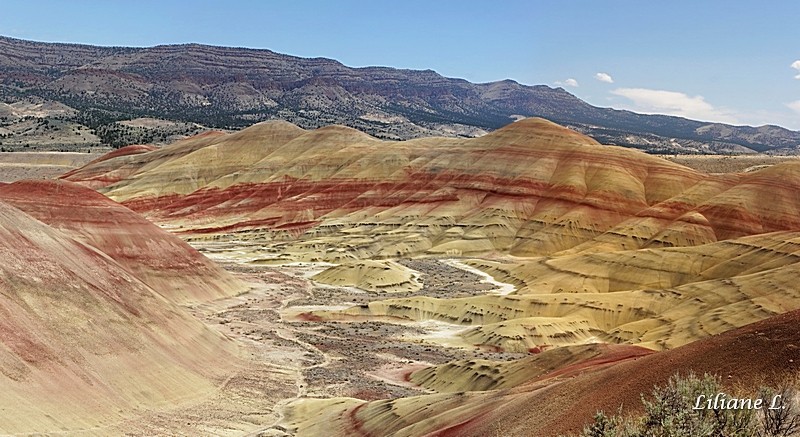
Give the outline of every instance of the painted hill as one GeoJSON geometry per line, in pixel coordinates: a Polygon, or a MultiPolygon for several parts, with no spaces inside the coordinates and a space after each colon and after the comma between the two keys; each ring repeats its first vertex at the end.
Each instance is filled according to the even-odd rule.
{"type": "Polygon", "coordinates": [[[381,317],[387,316],[417,321],[434,320],[466,327],[458,335],[468,344],[479,344],[516,352],[525,352],[536,348],[573,345],[597,342],[635,344],[654,349],[673,348],[790,310],[800,308],[800,294],[794,282],[799,267],[799,234],[795,232],[750,237],[678,250],[665,249],[629,251],[579,257],[560,257],[536,260],[521,264],[522,282],[537,285],[520,288],[516,293],[505,296],[490,295],[455,299],[420,297],[381,300],[340,312],[314,312],[324,318],[381,317]],[[629,266],[623,263],[630,258],[636,258],[629,266]]]}
{"type": "Polygon", "coordinates": [[[44,43],[0,37],[0,115],[6,117],[0,128],[9,134],[3,141],[5,148],[32,147],[84,149],[102,144],[117,146],[147,142],[163,142],[202,130],[202,125],[218,128],[241,128],[262,120],[283,119],[309,129],[331,124],[347,125],[385,139],[406,139],[433,135],[448,136],[475,136],[500,127],[519,117],[543,117],[568,125],[607,143],[672,153],[748,152],[774,150],[794,151],[800,143],[800,133],[773,126],[747,127],[695,121],[677,117],[641,114],[591,106],[563,89],[542,85],[528,86],[509,80],[478,84],[442,76],[431,70],[407,70],[382,67],[350,68],[332,59],[295,57],[270,51],[189,44],[136,48],[44,43]]]}
{"type": "Polygon", "coordinates": [[[389,261],[364,260],[352,262],[346,262],[329,268],[313,276],[314,281],[327,284],[342,286],[354,286],[367,291],[390,293],[397,291],[415,291],[420,289],[421,285],[417,280],[413,271],[399,264],[389,261]]]}
{"type": "Polygon", "coordinates": [[[178,303],[198,302],[231,295],[244,291],[248,288],[180,239],[166,232],[129,210],[93,190],[66,181],[22,181],[0,187],[0,200],[100,251],[118,263],[136,277],[171,301],[178,303]]]}
{"type": "MultiPolygon", "coordinates": [[[[519,287],[509,296],[489,295],[455,299],[413,297],[376,301],[344,311],[314,313],[325,320],[394,316],[415,321],[435,320],[469,327],[459,334],[464,342],[520,352],[547,346],[565,346],[596,342],[636,344],[656,349],[671,348],[800,307],[800,298],[791,279],[797,268],[800,199],[794,194],[800,187],[800,165],[790,162],[743,174],[707,175],[637,151],[598,144],[590,138],[542,119],[526,119],[477,139],[422,139],[390,144],[345,127],[328,127],[308,132],[282,122],[262,123],[234,134],[189,140],[151,152],[133,155],[137,166],[122,161],[130,176],[100,189],[106,195],[193,240],[233,238],[254,247],[253,257],[274,261],[325,261],[344,264],[319,275],[322,282],[370,287],[353,261],[414,256],[510,255],[524,259],[471,264],[519,287]]],[[[120,157],[91,164],[64,177],[80,183],[102,177],[120,157]]]]}
{"type": "Polygon", "coordinates": [[[334,254],[314,249],[312,232],[286,244],[283,253],[311,259],[390,257],[423,254],[472,254],[499,251],[518,256],[544,255],[568,251],[627,249],[696,245],[765,232],[798,229],[800,203],[791,191],[798,185],[797,164],[790,163],[746,174],[707,175],[670,162],[627,149],[599,145],[591,139],[541,119],[525,119],[478,139],[422,139],[390,144],[345,127],[328,127],[306,132],[284,122],[262,123],[234,134],[190,139],[152,152],[107,159],[66,175],[65,179],[93,186],[104,180],[103,193],[163,225],[182,228],[181,232],[195,236],[234,231],[241,235],[260,235],[264,233],[300,233],[319,228],[347,243],[334,254]],[[359,222],[377,244],[360,244],[359,222]]]}
{"type": "MultiPolygon", "coordinates": [[[[164,405],[176,405],[201,399],[216,391],[219,383],[237,364],[237,349],[233,343],[207,328],[134,274],[137,259],[116,259],[84,241],[75,222],[65,221],[53,228],[0,199],[0,412],[0,434],[102,433],[104,428],[164,405]]],[[[109,207],[110,218],[123,218],[124,214],[109,207]]],[[[76,187],[61,183],[64,193],[76,187]]],[[[20,188],[13,183],[2,188],[20,188]]],[[[88,223],[85,231],[97,223],[88,223]]]]}
{"type": "Polygon", "coordinates": [[[491,435],[491,426],[501,435],[532,429],[555,433],[576,424],[555,412],[571,397],[587,403],[574,417],[587,419],[599,405],[614,410],[679,370],[730,372],[736,365],[745,368],[739,377],[747,384],[771,365],[784,372],[795,368],[786,358],[795,335],[793,323],[800,301],[796,280],[800,263],[800,164],[792,161],[745,173],[707,174],[638,151],[599,144],[591,138],[551,122],[536,118],[521,120],[476,139],[428,138],[389,143],[347,127],[333,126],[307,131],[284,122],[263,122],[238,132],[191,138],[157,150],[107,157],[64,176],[75,183],[98,187],[99,191],[194,243],[235,247],[236,254],[259,263],[322,261],[338,264],[317,275],[319,282],[373,289],[409,282],[409,270],[393,267],[395,258],[454,257],[515,287],[511,293],[451,298],[417,294],[379,297],[347,308],[283,314],[307,323],[387,322],[419,326],[425,321],[446,327],[447,336],[428,336],[424,343],[536,355],[510,364],[482,360],[454,361],[414,372],[409,379],[439,394],[369,404],[352,398],[295,402],[287,423],[307,434],[370,435],[491,435]],[[639,385],[622,384],[645,361],[655,370],[639,385]],[[747,329],[759,320],[775,332],[773,346],[747,329]],[[597,387],[603,380],[619,382],[620,393],[604,398],[597,387]],[[746,367],[771,347],[783,348],[777,358],[746,367]],[[550,416],[543,418],[529,408],[541,400],[555,406],[543,408],[550,416]],[[730,356],[739,346],[746,349],[738,359],[730,356]],[[728,360],[716,364],[704,356],[728,360]]]}

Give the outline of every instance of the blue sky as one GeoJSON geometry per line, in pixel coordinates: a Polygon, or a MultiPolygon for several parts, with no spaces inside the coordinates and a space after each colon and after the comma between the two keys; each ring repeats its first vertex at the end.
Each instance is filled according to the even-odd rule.
{"type": "Polygon", "coordinates": [[[561,86],[593,105],[737,124],[776,124],[800,130],[800,1],[653,1],[607,0],[478,2],[474,1],[218,1],[27,1],[3,0],[0,18],[0,35],[35,40],[110,45],[141,46],[190,42],[269,49],[298,56],[334,58],[350,66],[384,65],[403,68],[432,69],[444,75],[482,83],[510,78],[522,83],[561,86]]]}

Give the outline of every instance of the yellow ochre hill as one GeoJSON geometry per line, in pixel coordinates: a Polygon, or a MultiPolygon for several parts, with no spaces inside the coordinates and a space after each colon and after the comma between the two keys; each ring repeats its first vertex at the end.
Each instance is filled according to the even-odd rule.
{"type": "Polygon", "coordinates": [[[524,119],[477,139],[428,138],[401,142],[380,141],[352,129],[333,126],[306,132],[285,122],[265,122],[236,133],[188,139],[156,151],[113,157],[65,175],[65,179],[94,186],[97,180],[114,180],[118,167],[125,169],[126,177],[100,188],[101,192],[161,224],[196,237],[235,232],[242,238],[271,238],[276,234],[300,234],[313,229],[283,251],[307,259],[329,260],[332,255],[313,249],[313,235],[322,233],[345,244],[353,258],[393,257],[432,254],[476,254],[497,251],[519,256],[545,255],[562,252],[697,245],[734,237],[797,228],[797,200],[792,195],[794,165],[741,175],[709,175],[633,150],[597,144],[594,140],[542,119],[524,119]],[[377,244],[361,245],[358,226],[366,228],[377,244]]]}
{"type": "MultiPolygon", "coordinates": [[[[163,282],[157,281],[151,286],[152,268],[135,259],[115,259],[73,230],[48,225],[12,206],[0,196],[0,356],[0,433],[15,435],[66,433],[104,434],[105,429],[122,421],[139,417],[148,410],[202,400],[216,391],[220,380],[235,370],[238,361],[236,345],[196,319],[157,290],[165,291],[163,282]]],[[[197,281],[200,287],[214,289],[200,277],[197,281]]]]}
{"type": "MultiPolygon", "coordinates": [[[[407,372],[402,382],[437,393],[404,399],[367,402],[347,397],[320,400],[298,399],[289,406],[284,426],[304,435],[349,435],[360,429],[365,436],[391,432],[400,435],[483,435],[494,426],[511,431],[540,419],[550,425],[539,434],[576,430],[523,410],[529,401],[563,402],[566,388],[582,394],[602,380],[624,380],[623,372],[646,372],[648,384],[664,381],[674,369],[725,371],[738,365],[748,370],[737,377],[751,383],[767,366],[747,367],[745,362],[769,351],[769,345],[754,337],[758,326],[773,330],[786,348],[798,333],[790,330],[800,308],[800,161],[791,161],[741,173],[709,174],[637,151],[605,144],[546,120],[531,117],[477,138],[423,138],[398,142],[382,141],[350,128],[333,126],[307,131],[285,122],[264,122],[232,134],[211,133],[150,151],[138,148],[106,157],[62,177],[93,188],[191,243],[257,265],[325,263],[306,277],[334,297],[334,287],[350,290],[341,305],[310,303],[282,310],[283,320],[326,327],[370,322],[396,324],[410,331],[435,326],[438,332],[409,340],[445,348],[480,350],[531,356],[507,363],[484,359],[456,360],[407,372]],[[509,286],[502,292],[447,294],[446,285],[432,291],[425,273],[407,265],[423,260],[437,260],[471,268],[509,286]],[[717,365],[699,358],[720,341],[725,347],[714,356],[731,361],[717,365]],[[736,362],[737,338],[731,331],[748,337],[747,349],[736,362]],[[508,413],[488,411],[489,406],[503,404],[508,413]],[[662,355],[678,364],[657,364],[662,355]]],[[[613,393],[600,404],[639,398],[643,385],[613,393]]],[[[581,410],[575,414],[589,419],[593,411],[581,410]]]]}
{"type": "Polygon", "coordinates": [[[377,265],[374,260],[421,256],[438,257],[495,255],[495,261],[472,260],[471,265],[517,287],[515,293],[458,298],[407,297],[373,302],[344,311],[317,311],[316,316],[326,319],[357,317],[399,317],[415,321],[436,320],[465,327],[459,336],[464,342],[515,351],[598,342],[635,344],[657,349],[670,348],[800,306],[800,298],[790,279],[798,260],[795,247],[800,229],[800,163],[787,163],[748,173],[709,175],[630,149],[601,145],[592,139],[546,120],[526,118],[477,139],[428,138],[398,142],[381,141],[350,128],[330,126],[307,132],[286,122],[263,122],[234,134],[207,134],[153,151],[106,158],[64,176],[79,183],[97,180],[116,160],[130,175],[99,190],[191,241],[243,241],[260,261],[324,261],[342,264],[317,275],[318,282],[361,287],[367,290],[418,289],[406,268],[393,263],[377,265]]]}

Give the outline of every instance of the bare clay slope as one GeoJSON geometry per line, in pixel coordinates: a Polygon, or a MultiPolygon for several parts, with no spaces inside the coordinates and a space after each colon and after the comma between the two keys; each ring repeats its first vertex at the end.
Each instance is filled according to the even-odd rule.
{"type": "Polygon", "coordinates": [[[174,143],[168,149],[156,149],[151,146],[128,146],[106,154],[82,167],[65,173],[61,178],[74,181],[78,181],[82,184],[97,189],[112,184],[128,177],[138,171],[144,170],[149,167],[156,166],[163,161],[173,159],[209,145],[218,139],[220,132],[208,132],[174,143]],[[152,150],[156,153],[144,153],[152,150]]]}
{"type": "MultiPolygon", "coordinates": [[[[237,231],[246,238],[272,237],[282,232],[292,236],[313,228],[283,251],[323,259],[333,256],[313,248],[314,236],[332,237],[347,244],[343,257],[360,258],[426,254],[475,254],[498,251],[520,256],[549,254],[567,251],[590,251],[695,245],[764,232],[798,229],[800,203],[792,191],[797,187],[800,164],[790,163],[747,174],[708,175],[636,151],[599,145],[589,138],[541,119],[526,119],[477,139],[429,138],[396,143],[383,142],[348,128],[328,127],[306,132],[282,122],[262,123],[235,134],[219,136],[199,149],[185,149],[186,141],[154,152],[135,155],[135,163],[125,163],[128,175],[102,189],[105,194],[160,223],[183,228],[183,233],[202,234],[237,231]],[[376,245],[359,243],[367,233],[376,238],[376,245]]],[[[68,179],[92,186],[102,173],[111,181],[114,171],[107,160],[64,176],[68,179]]]]}
{"type": "MultiPolygon", "coordinates": [[[[238,253],[258,262],[327,261],[339,264],[317,279],[377,290],[378,283],[405,283],[409,273],[375,268],[363,275],[369,259],[384,262],[403,257],[473,256],[469,264],[518,287],[513,293],[439,299],[422,295],[373,301],[346,309],[300,314],[303,321],[388,321],[406,323],[436,321],[456,338],[427,337],[426,341],[521,353],[545,351],[549,359],[504,366],[485,362],[457,362],[415,373],[414,380],[443,393],[420,398],[366,404],[352,399],[298,402],[293,408],[292,423],[308,434],[418,435],[442,431],[444,435],[486,435],[492,428],[525,433],[513,423],[547,422],[546,433],[556,426],[525,408],[545,381],[525,365],[539,365],[557,372],[576,363],[571,354],[556,360],[559,347],[571,352],[601,342],[613,351],[627,351],[620,360],[645,355],[641,348],[664,350],[707,344],[708,338],[765,319],[800,308],[800,290],[796,285],[800,255],[800,164],[789,162],[748,173],[710,175],[639,152],[598,144],[589,138],[545,120],[526,119],[477,139],[428,138],[395,143],[384,142],[352,129],[333,126],[306,132],[283,123],[264,123],[231,135],[222,135],[196,150],[179,145],[136,155],[137,164],[125,168],[129,175],[100,189],[106,195],[197,242],[232,242],[238,253]],[[506,404],[517,415],[511,424],[501,423],[501,414],[488,408],[506,404]],[[451,392],[495,388],[509,389],[456,395],[451,392]],[[522,388],[528,378],[539,378],[539,385],[522,388]]],[[[541,392],[563,410],[567,396],[598,396],[592,385],[559,384],[541,392]]],[[[67,177],[81,184],[115,168],[90,165],[67,177]]],[[[659,367],[657,378],[665,379],[681,366],[678,358],[659,367]]],[[[753,342],[753,358],[768,350],[767,343],[753,342]]],[[[710,362],[696,368],[721,370],[710,362]]],[[[750,379],[765,367],[748,372],[750,379]]],[[[770,362],[783,370],[793,367],[770,362]]]]}
{"type": "MultiPolygon", "coordinates": [[[[747,174],[707,175],[637,151],[600,145],[589,138],[545,120],[528,118],[475,140],[431,138],[395,143],[383,142],[349,128],[332,126],[307,132],[285,123],[262,123],[189,152],[182,144],[137,156],[143,164],[128,177],[102,189],[109,196],[192,239],[234,239],[255,248],[252,255],[267,260],[316,260],[346,263],[360,259],[417,256],[508,254],[526,259],[473,264],[521,287],[512,295],[446,299],[415,297],[379,301],[344,311],[315,313],[324,319],[398,317],[415,321],[434,320],[465,326],[458,335],[468,343],[521,352],[536,348],[600,342],[637,344],[657,349],[669,348],[800,307],[800,298],[791,280],[797,269],[797,233],[779,231],[800,231],[800,164],[787,163],[747,174]],[[171,147],[186,151],[169,155],[171,147]]],[[[73,175],[93,171],[91,166],[73,175]]]]}
{"type": "Polygon", "coordinates": [[[315,316],[334,319],[389,317],[418,321],[433,320],[465,326],[458,335],[469,344],[485,345],[511,351],[523,352],[537,348],[599,342],[636,344],[655,349],[671,348],[800,307],[800,291],[795,284],[800,262],[800,234],[783,232],[749,237],[690,248],[629,251],[538,259],[510,267],[481,261],[473,263],[497,274],[503,281],[509,276],[502,271],[507,268],[522,285],[518,291],[506,296],[491,295],[453,299],[418,297],[382,300],[340,311],[316,311],[315,316]]]}
{"type": "MultiPolygon", "coordinates": [[[[215,144],[152,167],[142,165],[128,177],[102,190],[110,197],[162,223],[185,226],[186,232],[201,233],[250,229],[299,230],[352,226],[363,220],[397,230],[391,236],[381,232],[375,247],[353,247],[352,257],[395,256],[399,254],[474,253],[498,250],[520,255],[550,253],[565,250],[603,234],[657,205],[704,181],[710,187],[700,195],[715,195],[736,184],[736,179],[706,181],[707,176],[669,162],[626,149],[600,146],[589,138],[538,118],[520,121],[481,138],[465,140],[433,138],[396,143],[382,142],[348,128],[328,127],[303,133],[288,141],[271,139],[268,134],[288,127],[268,122],[222,138],[215,144]]],[[[616,244],[645,243],[674,222],[686,227],[697,244],[715,240],[714,228],[682,216],[695,206],[684,202],[667,211],[656,210],[647,235],[624,233],[616,244]]],[[[67,178],[80,183],[89,180],[81,175],[92,172],[91,165],[67,178]]],[[[690,200],[699,203],[706,199],[695,196],[690,200]]],[[[680,243],[656,240],[650,244],[680,243]]],[[[299,244],[296,249],[306,252],[310,249],[299,244]]]]}
{"type": "Polygon", "coordinates": [[[125,267],[101,251],[63,231],[51,227],[0,200],[0,412],[0,434],[12,434],[85,432],[102,436],[105,427],[153,409],[201,399],[211,394],[236,362],[234,344],[208,329],[134,275],[125,267]]]}
{"type": "Polygon", "coordinates": [[[0,187],[0,199],[51,226],[103,252],[149,286],[175,303],[190,303],[228,296],[245,291],[247,287],[183,241],[159,228],[128,209],[92,190],[69,182],[59,181],[22,181],[0,187]]]}

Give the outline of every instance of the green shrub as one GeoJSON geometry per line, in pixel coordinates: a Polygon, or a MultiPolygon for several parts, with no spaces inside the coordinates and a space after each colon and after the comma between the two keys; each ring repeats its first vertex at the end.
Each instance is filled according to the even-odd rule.
{"type": "Polygon", "coordinates": [[[760,398],[761,408],[725,408],[723,404],[710,406],[705,401],[719,395],[726,400],[734,398],[723,391],[719,378],[707,374],[701,378],[691,374],[684,376],[673,376],[664,387],[655,387],[649,399],[642,395],[644,415],[637,418],[623,419],[621,415],[608,416],[600,410],[594,417],[594,422],[584,428],[581,437],[787,437],[800,435],[800,409],[797,402],[798,394],[793,383],[785,382],[776,389],[765,387],[760,388],[757,395],[752,397],[753,402],[760,398]],[[694,408],[698,403],[698,399],[702,399],[699,405],[705,408],[694,408]],[[770,409],[771,405],[781,407],[770,409]],[[777,398],[778,404],[772,404],[777,398]]]}
{"type": "Polygon", "coordinates": [[[598,411],[594,417],[594,422],[586,427],[581,435],[585,437],[614,437],[618,435],[619,421],[618,416],[608,416],[602,411],[598,411]]]}

